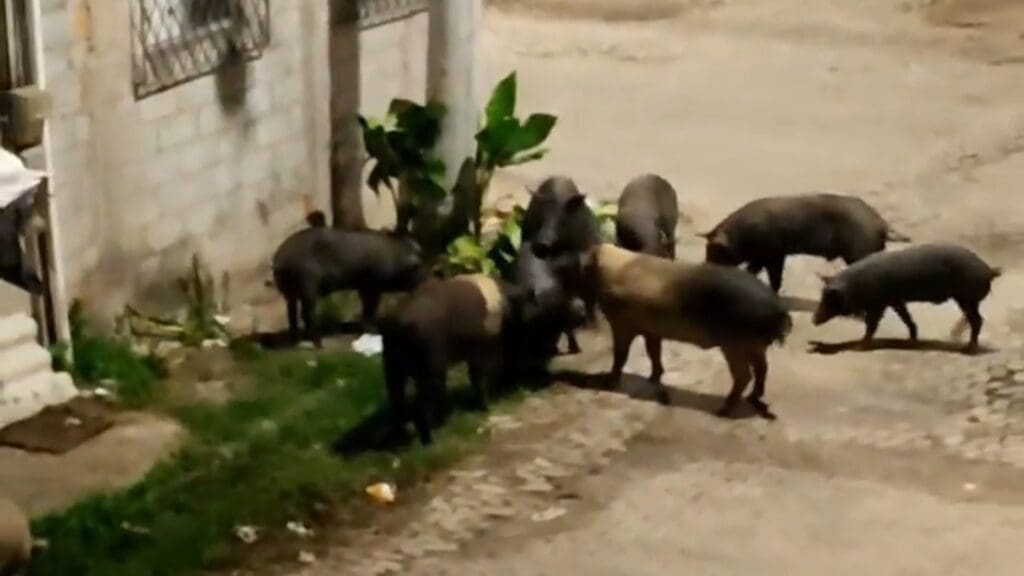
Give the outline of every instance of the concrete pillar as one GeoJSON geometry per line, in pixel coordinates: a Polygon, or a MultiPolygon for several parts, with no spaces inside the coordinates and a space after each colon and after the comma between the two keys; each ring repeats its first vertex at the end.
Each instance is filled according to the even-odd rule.
{"type": "Polygon", "coordinates": [[[453,185],[460,167],[466,158],[473,156],[475,149],[475,134],[478,127],[479,101],[479,65],[477,57],[478,31],[482,21],[482,0],[431,0],[428,49],[427,97],[431,100],[443,102],[448,108],[443,127],[439,151],[447,167],[447,181],[449,188],[453,185]]]}

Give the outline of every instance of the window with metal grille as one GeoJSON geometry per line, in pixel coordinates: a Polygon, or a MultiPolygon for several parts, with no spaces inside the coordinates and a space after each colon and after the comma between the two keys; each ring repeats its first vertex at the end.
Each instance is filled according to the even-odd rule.
{"type": "Polygon", "coordinates": [[[429,0],[358,0],[358,13],[359,23],[362,28],[371,28],[409,17],[429,9],[429,0]]]}
{"type": "Polygon", "coordinates": [[[131,21],[133,44],[133,85],[136,98],[141,98],[173,87],[213,72],[234,55],[248,61],[259,58],[269,41],[269,0],[132,0],[131,21]]]}

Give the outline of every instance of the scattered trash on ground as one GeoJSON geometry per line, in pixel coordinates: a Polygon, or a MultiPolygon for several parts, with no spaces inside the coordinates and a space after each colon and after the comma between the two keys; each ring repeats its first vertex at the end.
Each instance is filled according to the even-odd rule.
{"type": "Polygon", "coordinates": [[[977,486],[974,482],[963,483],[963,488],[965,491],[972,492],[976,491],[977,487],[977,486]]]}
{"type": "Polygon", "coordinates": [[[396,499],[396,489],[393,485],[386,483],[377,483],[367,487],[366,492],[373,500],[379,504],[392,504],[396,499]]]}
{"type": "Polygon", "coordinates": [[[121,528],[126,532],[139,535],[146,535],[150,533],[150,531],[148,528],[137,526],[125,521],[120,524],[121,528]]]}
{"type": "Polygon", "coordinates": [[[236,537],[245,544],[254,544],[258,539],[257,529],[252,526],[238,526],[235,530],[236,537]]]}
{"type": "Polygon", "coordinates": [[[314,535],[314,531],[305,526],[303,523],[295,521],[291,521],[286,524],[287,530],[303,538],[310,537],[314,535]]]}
{"type": "Polygon", "coordinates": [[[567,513],[566,509],[559,507],[551,507],[541,511],[537,512],[531,515],[531,520],[538,523],[549,522],[559,518],[563,516],[567,513]]]}
{"type": "Polygon", "coordinates": [[[352,343],[352,349],[359,354],[366,356],[373,356],[381,354],[383,350],[383,343],[380,335],[370,334],[364,334],[352,343]]]}
{"type": "Polygon", "coordinates": [[[305,564],[312,564],[316,563],[317,559],[315,555],[311,552],[305,551],[300,551],[298,557],[298,562],[305,564]]]}
{"type": "Polygon", "coordinates": [[[65,426],[70,427],[78,427],[82,425],[82,420],[74,416],[70,416],[64,422],[65,426]]]}

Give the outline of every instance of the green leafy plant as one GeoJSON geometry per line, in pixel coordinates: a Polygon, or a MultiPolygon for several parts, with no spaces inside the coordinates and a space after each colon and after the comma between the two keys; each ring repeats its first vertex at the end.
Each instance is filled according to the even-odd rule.
{"type": "Polygon", "coordinates": [[[433,151],[441,135],[441,123],[446,111],[443,104],[431,102],[423,105],[404,99],[394,99],[390,105],[386,117],[380,121],[359,115],[358,120],[362,129],[365,150],[374,163],[366,184],[379,196],[384,188],[391,193],[397,216],[396,230],[402,233],[413,232],[416,224],[429,226],[425,221],[436,220],[435,211],[448,195],[445,183],[446,165],[433,151]]]}
{"type": "MultiPolygon", "coordinates": [[[[543,147],[558,119],[551,114],[533,114],[523,119],[516,116],[518,86],[516,73],[512,72],[496,85],[487,103],[476,138],[475,154],[462,163],[454,189],[448,190],[444,184],[448,167],[435,153],[446,108],[440,103],[419,104],[403,99],[395,99],[382,121],[359,116],[366,153],[374,164],[366,182],[378,196],[384,188],[390,191],[396,208],[398,233],[412,233],[428,252],[445,252],[449,262],[457,262],[458,269],[483,261],[491,246],[483,241],[483,206],[487,191],[498,169],[542,159],[548,151],[543,147]],[[450,213],[441,214],[441,207],[450,195],[453,201],[450,213]]],[[[484,264],[472,265],[483,270],[484,264]]]]}
{"type": "Polygon", "coordinates": [[[230,340],[230,334],[227,329],[216,317],[217,307],[215,299],[215,283],[212,275],[203,265],[198,255],[194,253],[188,275],[178,279],[179,288],[187,300],[184,320],[182,324],[183,329],[181,339],[184,344],[194,346],[202,344],[204,341],[212,339],[230,340]]]}
{"type": "Polygon", "coordinates": [[[517,73],[512,72],[498,83],[492,92],[485,110],[482,126],[476,135],[477,148],[474,160],[476,171],[476,185],[472,191],[473,197],[466,202],[470,206],[469,223],[471,231],[478,239],[481,235],[482,209],[486,194],[495,173],[500,168],[524,164],[544,158],[548,150],[542,147],[558,121],[554,115],[539,113],[529,115],[524,121],[516,116],[518,93],[517,73]]]}
{"type": "Polygon", "coordinates": [[[615,235],[614,224],[618,208],[617,203],[613,201],[607,201],[599,203],[594,210],[595,217],[596,217],[602,233],[607,240],[612,241],[615,235]]]}
{"type": "Polygon", "coordinates": [[[151,354],[139,354],[126,339],[104,335],[85,319],[81,303],[76,301],[72,304],[69,315],[74,352],[73,359],[69,359],[65,349],[60,348],[53,350],[54,368],[69,372],[80,384],[109,386],[123,404],[132,407],[144,405],[153,398],[158,380],[166,374],[166,368],[159,358],[151,354]]]}
{"type": "Polygon", "coordinates": [[[516,207],[513,213],[502,220],[494,234],[481,239],[471,234],[462,235],[449,244],[444,261],[446,271],[450,274],[467,273],[479,273],[495,275],[507,270],[515,258],[521,244],[521,223],[524,210],[520,207],[516,207]]]}

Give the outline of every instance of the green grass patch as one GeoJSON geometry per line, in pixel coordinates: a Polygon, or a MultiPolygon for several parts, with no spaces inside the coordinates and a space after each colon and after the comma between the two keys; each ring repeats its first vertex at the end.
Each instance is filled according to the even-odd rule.
{"type": "Polygon", "coordinates": [[[339,457],[332,448],[339,438],[365,436],[355,444],[377,436],[386,420],[382,415],[386,400],[379,361],[344,352],[320,356],[300,351],[266,353],[244,344],[234,350],[240,368],[253,382],[245,392],[221,406],[191,404],[165,407],[183,422],[191,435],[179,453],[153,470],[143,481],[127,491],[89,499],[64,512],[35,521],[34,534],[49,541],[49,548],[39,554],[29,573],[36,576],[156,576],[194,574],[203,569],[231,567],[238,563],[241,548],[233,532],[236,526],[282,527],[286,521],[308,519],[316,503],[351,502],[368,482],[386,479],[407,487],[428,472],[453,461],[479,443],[482,414],[458,412],[429,449],[413,443],[398,453],[370,450],[339,457]]]}
{"type": "Polygon", "coordinates": [[[71,311],[73,353],[73,361],[69,361],[65,350],[57,348],[53,353],[55,369],[69,372],[79,384],[110,386],[124,406],[131,408],[137,408],[150,403],[156,394],[158,381],[167,374],[162,361],[154,355],[137,353],[128,341],[112,336],[105,335],[95,329],[81,317],[80,309],[76,306],[71,311]]]}

